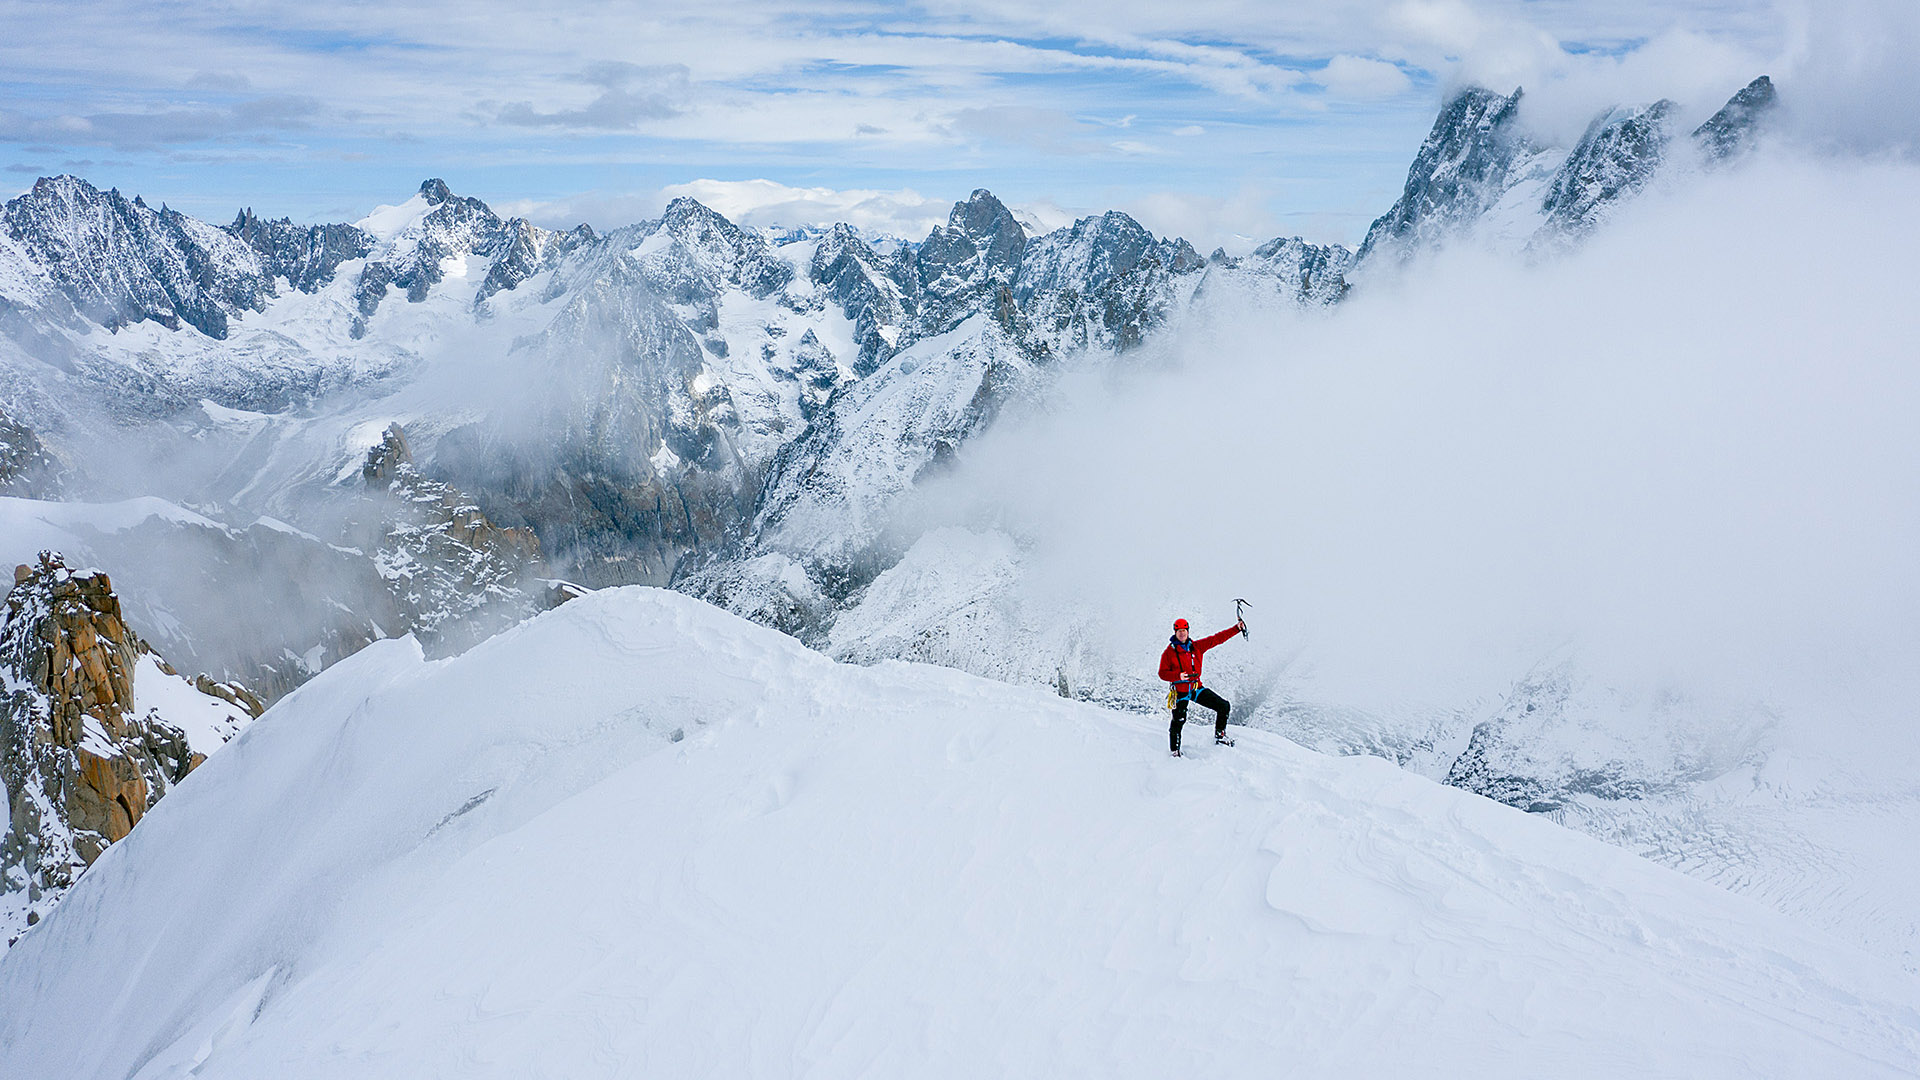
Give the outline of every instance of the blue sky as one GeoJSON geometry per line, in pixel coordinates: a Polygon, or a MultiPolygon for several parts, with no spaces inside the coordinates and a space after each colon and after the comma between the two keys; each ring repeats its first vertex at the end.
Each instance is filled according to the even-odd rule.
{"type": "Polygon", "coordinates": [[[158,2],[0,3],[0,169],[16,191],[43,173],[69,172],[221,221],[242,205],[299,220],[351,220],[408,195],[427,175],[546,224],[622,225],[685,192],[758,224],[843,218],[874,230],[918,234],[954,200],[984,186],[1049,223],[1112,207],[1201,244],[1286,234],[1352,242],[1391,201],[1445,91],[1465,81],[1527,86],[1537,125],[1574,133],[1596,109],[1669,95],[1703,116],[1761,70],[1781,76],[1876,39],[1873,21],[1911,5],[1847,0],[1854,26],[1836,43],[1818,43],[1836,5],[1534,0],[1332,0],[1317,5],[1063,0],[1036,12],[1032,3],[763,2],[682,4],[361,3],[158,2]]]}

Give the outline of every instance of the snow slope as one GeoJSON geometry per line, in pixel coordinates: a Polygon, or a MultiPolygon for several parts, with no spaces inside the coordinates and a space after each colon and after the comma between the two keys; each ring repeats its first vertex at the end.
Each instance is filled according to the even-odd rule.
{"type": "Polygon", "coordinates": [[[1167,1075],[1896,1076],[1920,1072],[1920,980],[1745,900],[1511,809],[1422,780],[1379,760],[1327,758],[1253,731],[1234,750],[1167,759],[1158,724],[947,670],[897,662],[850,668],[681,595],[630,587],[587,595],[450,660],[426,663],[408,641],[380,642],[308,682],[199,770],[90,870],[63,905],[0,960],[0,1075],[34,1077],[1167,1075]]]}

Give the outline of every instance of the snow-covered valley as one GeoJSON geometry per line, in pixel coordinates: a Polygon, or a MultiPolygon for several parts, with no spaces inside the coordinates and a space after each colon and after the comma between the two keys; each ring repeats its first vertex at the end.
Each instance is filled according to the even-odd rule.
{"type": "Polygon", "coordinates": [[[33,1004],[0,1014],[0,1071],[11,1076],[224,1076],[1041,1075],[1161,1076],[1198,1067],[1220,1075],[1909,1076],[1920,1063],[1920,978],[1754,903],[1512,809],[1414,777],[1374,758],[1329,758],[1256,732],[1232,750],[1167,759],[1158,722],[921,664],[838,665],[783,636],[670,592],[627,587],[576,600],[448,661],[428,662],[406,641],[374,645],[307,683],[191,777],[85,876],[66,903],[0,961],[0,1000],[33,1004]]]}

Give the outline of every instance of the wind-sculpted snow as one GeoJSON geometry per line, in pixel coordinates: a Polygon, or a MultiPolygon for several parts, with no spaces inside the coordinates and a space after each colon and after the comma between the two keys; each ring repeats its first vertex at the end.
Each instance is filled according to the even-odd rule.
{"type": "Polygon", "coordinates": [[[427,664],[403,641],[370,648],[278,705],[182,784],[81,880],[71,897],[0,962],[0,1037],[0,1074],[67,1077],[564,1076],[685,1075],[1213,1075],[1906,1076],[1920,1064],[1920,981],[1745,900],[1522,814],[1367,759],[1329,759],[1255,732],[1233,750],[1167,759],[1160,724],[924,665],[839,666],[788,639],[672,593],[624,588],[584,597],[447,662],[427,664]]]}

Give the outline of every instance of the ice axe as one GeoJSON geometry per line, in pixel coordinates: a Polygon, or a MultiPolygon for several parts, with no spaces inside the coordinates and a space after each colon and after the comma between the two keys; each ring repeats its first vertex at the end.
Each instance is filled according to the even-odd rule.
{"type": "MultiPolygon", "coordinates": [[[[1235,598],[1234,602],[1236,606],[1236,622],[1244,627],[1244,621],[1241,611],[1242,607],[1249,608],[1254,605],[1242,598],[1235,598]]],[[[1243,629],[1243,634],[1250,637],[1250,630],[1243,629]]]]}

